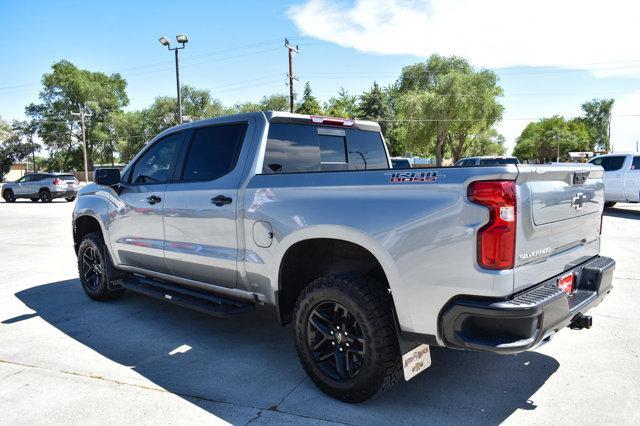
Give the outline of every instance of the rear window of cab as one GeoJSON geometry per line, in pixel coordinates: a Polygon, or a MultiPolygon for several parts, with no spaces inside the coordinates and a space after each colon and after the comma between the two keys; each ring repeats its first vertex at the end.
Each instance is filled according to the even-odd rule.
{"type": "Polygon", "coordinates": [[[389,166],[383,140],[379,132],[362,130],[351,128],[344,128],[282,123],[272,123],[269,127],[265,156],[262,173],[268,174],[364,170],[389,169],[389,166]]]}

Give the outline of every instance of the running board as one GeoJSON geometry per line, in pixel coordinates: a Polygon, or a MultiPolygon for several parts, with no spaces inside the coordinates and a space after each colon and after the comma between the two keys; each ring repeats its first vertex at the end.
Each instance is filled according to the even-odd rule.
{"type": "Polygon", "coordinates": [[[215,295],[211,293],[190,289],[167,282],[153,280],[137,276],[133,276],[122,281],[121,286],[131,291],[193,310],[220,318],[230,317],[247,311],[254,308],[254,304],[229,299],[215,295]]]}

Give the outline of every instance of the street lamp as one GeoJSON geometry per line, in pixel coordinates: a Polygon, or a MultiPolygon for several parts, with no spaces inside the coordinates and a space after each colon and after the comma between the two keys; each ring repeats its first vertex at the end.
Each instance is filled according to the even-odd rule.
{"type": "Polygon", "coordinates": [[[170,40],[165,36],[160,37],[159,41],[162,45],[167,47],[169,51],[174,51],[175,55],[176,80],[177,88],[177,117],[180,124],[183,122],[182,115],[182,103],[181,90],[179,70],[179,59],[178,50],[185,48],[185,44],[188,42],[188,38],[186,34],[179,34],[175,37],[177,42],[183,45],[180,47],[170,47],[170,40]]]}

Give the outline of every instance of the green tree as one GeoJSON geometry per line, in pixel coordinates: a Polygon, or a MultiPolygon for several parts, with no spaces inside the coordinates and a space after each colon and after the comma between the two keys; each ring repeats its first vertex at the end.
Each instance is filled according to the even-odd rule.
{"type": "Polygon", "coordinates": [[[433,153],[436,159],[436,165],[441,167],[447,144],[455,160],[464,155],[476,136],[486,131],[502,118],[503,107],[496,101],[503,93],[495,73],[487,70],[476,71],[464,58],[433,55],[424,63],[419,63],[404,68],[396,84],[398,96],[398,111],[405,122],[406,134],[405,143],[411,149],[421,154],[433,153]]]}
{"type": "Polygon", "coordinates": [[[567,120],[559,116],[548,117],[528,124],[517,139],[513,154],[521,160],[537,160],[542,163],[566,158],[567,153],[573,151],[589,151],[590,138],[589,131],[584,122],[578,119],[567,120]]]}
{"type": "MultiPolygon", "coordinates": [[[[145,143],[166,129],[177,124],[176,117],[177,102],[175,97],[162,96],[156,98],[148,108],[141,110],[115,113],[112,117],[111,133],[108,137],[115,141],[114,146],[118,152],[120,162],[127,162],[143,147],[145,143]]],[[[220,101],[212,97],[208,90],[198,89],[185,84],[181,90],[183,101],[183,115],[193,120],[205,119],[222,115],[228,113],[220,101]]]]}
{"type": "Polygon", "coordinates": [[[274,94],[263,97],[259,104],[259,110],[266,111],[289,111],[289,96],[281,94],[274,94]]]}
{"type": "Polygon", "coordinates": [[[28,139],[25,142],[25,136],[24,123],[14,121],[13,125],[5,121],[0,116],[0,181],[4,180],[5,175],[8,173],[12,165],[27,158],[33,152],[35,145],[32,140],[28,139]]]}
{"type": "Polygon", "coordinates": [[[110,120],[113,114],[121,111],[129,103],[126,91],[126,82],[118,73],[109,75],[103,73],[80,69],[68,61],[62,60],[52,65],[52,71],[42,77],[43,89],[40,93],[41,104],[31,104],[26,107],[26,114],[33,119],[38,133],[52,155],[61,154],[62,163],[60,165],[61,170],[82,169],[84,164],[73,155],[66,155],[78,150],[82,142],[81,128],[77,118],[69,114],[81,108],[93,116],[86,120],[88,153],[91,167],[92,161],[102,161],[112,145],[112,141],[108,136],[111,124],[110,120]]]}
{"type": "Polygon", "coordinates": [[[296,112],[301,114],[318,115],[322,115],[322,110],[320,105],[317,99],[313,96],[311,87],[309,82],[307,82],[304,89],[302,98],[300,102],[296,108],[296,112]]]}
{"type": "Polygon", "coordinates": [[[465,156],[474,156],[493,155],[500,156],[505,155],[506,148],[505,147],[505,140],[504,136],[498,133],[493,127],[480,133],[476,134],[467,149],[465,156]]]}
{"type": "Polygon", "coordinates": [[[585,114],[583,119],[588,128],[590,137],[590,151],[598,149],[608,151],[610,150],[610,137],[609,132],[612,110],[614,103],[614,99],[594,99],[591,101],[583,103],[581,107],[585,114]]]}
{"type": "Polygon", "coordinates": [[[325,110],[326,114],[333,117],[350,118],[355,118],[358,113],[357,97],[354,95],[350,95],[347,90],[341,87],[338,92],[338,97],[331,97],[325,105],[325,110]]]}
{"type": "Polygon", "coordinates": [[[357,118],[365,119],[375,121],[379,123],[390,153],[393,156],[400,156],[405,154],[407,148],[404,144],[403,131],[394,120],[395,93],[393,88],[382,89],[375,80],[371,89],[362,93],[359,98],[358,109],[356,113],[357,118]]]}

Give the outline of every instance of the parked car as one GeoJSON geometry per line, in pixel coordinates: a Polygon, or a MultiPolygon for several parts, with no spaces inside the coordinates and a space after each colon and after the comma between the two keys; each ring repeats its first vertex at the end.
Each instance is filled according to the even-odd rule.
{"type": "Polygon", "coordinates": [[[469,157],[463,158],[457,161],[453,166],[457,167],[488,166],[510,164],[519,164],[519,160],[515,157],[505,156],[481,156],[477,157],[469,157]]]}
{"type": "Polygon", "coordinates": [[[14,182],[5,183],[2,188],[2,196],[5,201],[11,203],[20,198],[27,198],[34,202],[41,201],[47,203],[51,202],[54,198],[64,198],[69,202],[75,201],[80,184],[73,174],[63,173],[29,173],[14,182]]]}
{"type": "Polygon", "coordinates": [[[614,153],[595,157],[588,162],[592,164],[602,166],[605,170],[604,177],[605,207],[612,207],[618,202],[623,202],[636,203],[640,202],[640,153],[614,153]]]}
{"type": "MultiPolygon", "coordinates": [[[[366,400],[404,377],[408,380],[431,365],[429,345],[512,354],[537,346],[564,327],[585,328],[592,326],[587,311],[601,301],[611,289],[614,260],[599,256],[603,195],[602,168],[591,165],[557,166],[498,165],[494,167],[393,170],[377,123],[273,112],[224,116],[169,128],[148,143],[124,170],[102,169],[95,172],[95,182],[80,190],[73,215],[73,232],[81,286],[92,300],[113,300],[129,290],[220,317],[234,316],[260,304],[271,307],[282,324],[293,323],[296,349],[304,369],[319,389],[348,403],[366,400]]],[[[126,332],[113,325],[113,333],[126,332]]]]}
{"type": "Polygon", "coordinates": [[[391,158],[392,168],[395,169],[408,169],[412,168],[411,162],[408,158],[400,157],[393,157],[391,158]]]}

